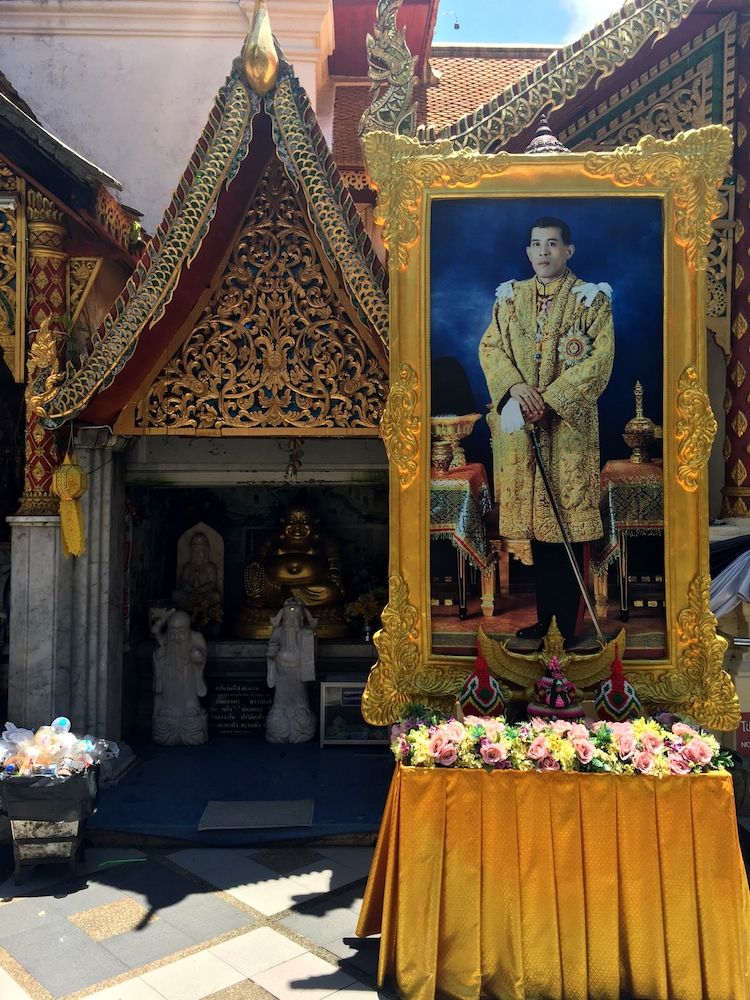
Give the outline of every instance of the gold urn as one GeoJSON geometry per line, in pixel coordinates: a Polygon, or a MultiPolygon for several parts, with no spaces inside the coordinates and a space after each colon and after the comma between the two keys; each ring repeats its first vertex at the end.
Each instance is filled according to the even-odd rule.
{"type": "Polygon", "coordinates": [[[634,417],[629,420],[624,429],[623,438],[625,442],[631,449],[630,462],[634,464],[642,464],[650,462],[649,447],[655,437],[656,429],[655,424],[648,417],[644,416],[643,403],[643,386],[637,381],[634,390],[636,413],[634,417]]]}

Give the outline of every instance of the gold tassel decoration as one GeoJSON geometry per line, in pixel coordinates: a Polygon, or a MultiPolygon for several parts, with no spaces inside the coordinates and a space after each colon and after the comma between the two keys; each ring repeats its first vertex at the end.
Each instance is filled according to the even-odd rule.
{"type": "Polygon", "coordinates": [[[63,554],[67,557],[68,555],[81,556],[85,550],[85,543],[82,514],[79,499],[87,490],[87,473],[74,462],[74,456],[69,451],[64,457],[62,465],[55,470],[52,479],[52,491],[60,500],[59,511],[63,554]]]}

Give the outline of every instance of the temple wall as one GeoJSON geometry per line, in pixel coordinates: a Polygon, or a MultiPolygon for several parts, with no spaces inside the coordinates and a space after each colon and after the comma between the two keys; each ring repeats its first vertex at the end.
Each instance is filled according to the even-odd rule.
{"type": "MultiPolygon", "coordinates": [[[[228,0],[195,0],[187,5],[158,0],[120,0],[116,3],[93,3],[89,0],[49,3],[38,0],[4,0],[0,28],[0,64],[6,76],[44,125],[59,138],[117,178],[123,185],[121,200],[144,213],[144,227],[154,232],[205,124],[215,96],[241,49],[253,3],[228,0]]],[[[327,80],[327,59],[333,44],[331,0],[275,0],[272,12],[274,32],[315,108],[327,80]]],[[[329,126],[332,101],[322,100],[323,109],[328,106],[329,126]]],[[[329,137],[325,113],[321,125],[329,137]]]]}

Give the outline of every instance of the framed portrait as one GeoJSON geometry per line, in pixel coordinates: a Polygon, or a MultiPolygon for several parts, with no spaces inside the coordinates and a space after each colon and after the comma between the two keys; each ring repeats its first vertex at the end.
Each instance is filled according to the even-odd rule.
{"type": "Polygon", "coordinates": [[[709,608],[707,462],[716,429],[706,390],[705,251],[720,207],[716,189],[727,171],[732,139],[724,127],[712,126],[665,141],[646,137],[637,145],[605,153],[481,155],[376,132],[364,138],[368,170],[375,186],[390,268],[390,393],[381,428],[390,464],[389,600],[376,641],[378,656],[363,697],[363,713],[372,724],[390,723],[410,701],[452,704],[480,649],[512,698],[524,699],[553,647],[565,655],[569,676],[589,694],[607,673],[616,644],[646,709],[668,708],[722,730],[736,727],[739,701],[722,664],[726,647],[709,608]]]}

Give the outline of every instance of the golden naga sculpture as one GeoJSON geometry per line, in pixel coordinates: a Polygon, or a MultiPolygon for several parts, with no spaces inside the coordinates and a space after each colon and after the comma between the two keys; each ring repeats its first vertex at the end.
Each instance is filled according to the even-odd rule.
{"type": "Polygon", "coordinates": [[[287,509],[282,517],[279,531],[267,539],[260,549],[256,558],[247,565],[244,576],[247,607],[238,624],[237,631],[243,637],[264,638],[270,635],[271,627],[270,620],[288,597],[295,597],[304,603],[318,620],[316,635],[327,638],[345,635],[347,631],[342,612],[344,600],[339,549],[335,542],[319,533],[317,516],[304,505],[298,504],[287,509]]]}

